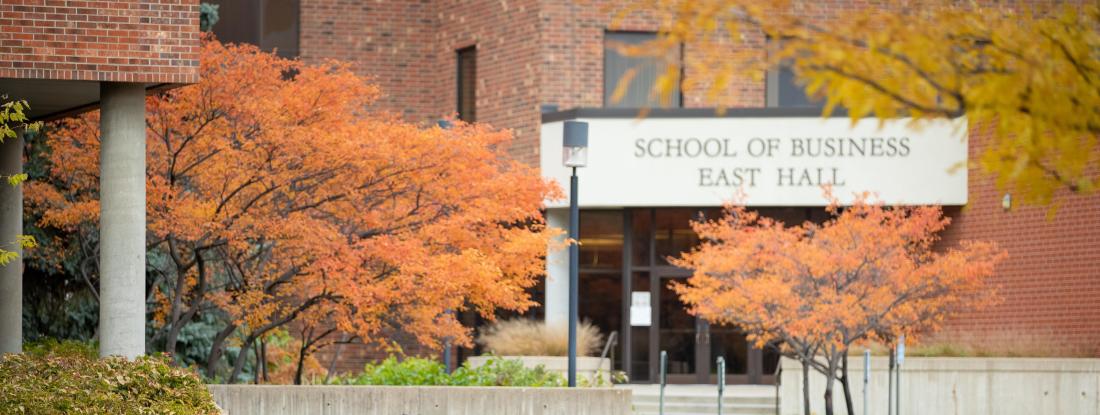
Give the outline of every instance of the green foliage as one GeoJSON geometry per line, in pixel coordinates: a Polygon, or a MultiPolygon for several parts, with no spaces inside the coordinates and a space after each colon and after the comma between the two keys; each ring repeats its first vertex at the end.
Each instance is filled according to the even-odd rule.
{"type": "Polygon", "coordinates": [[[203,2],[200,5],[200,30],[203,32],[207,32],[212,31],[213,26],[217,23],[220,18],[218,10],[220,5],[203,2]]]}
{"type": "Polygon", "coordinates": [[[393,355],[377,364],[367,364],[362,374],[346,377],[335,377],[329,382],[338,384],[367,385],[474,386],[556,387],[564,386],[565,382],[561,375],[547,370],[541,364],[535,368],[526,368],[520,360],[492,358],[484,365],[474,368],[468,363],[457,369],[451,374],[447,374],[443,365],[439,362],[431,359],[409,358],[399,361],[393,355]]]}
{"type": "Polygon", "coordinates": [[[93,349],[76,342],[56,342],[36,347],[30,353],[5,355],[0,361],[0,411],[4,414],[122,414],[173,414],[180,415],[219,414],[218,410],[209,392],[196,375],[187,371],[171,367],[163,357],[141,357],[134,361],[116,357],[97,359],[86,354],[93,349]]]}
{"type": "Polygon", "coordinates": [[[79,358],[94,359],[98,358],[98,343],[72,340],[60,340],[52,338],[46,338],[37,341],[29,342],[24,345],[24,353],[31,356],[43,358],[48,357],[73,358],[79,358]]]}
{"type": "Polygon", "coordinates": [[[450,375],[446,373],[443,364],[435,360],[419,358],[407,358],[400,361],[395,356],[391,356],[377,364],[366,364],[364,372],[356,376],[338,379],[336,383],[363,385],[399,385],[403,386],[440,385],[451,385],[450,375]]]}
{"type": "Polygon", "coordinates": [[[98,302],[93,293],[83,281],[78,277],[62,273],[47,273],[32,266],[33,261],[27,260],[23,279],[23,328],[24,338],[30,342],[49,338],[83,340],[93,339],[98,323],[98,302]]]}
{"type": "MultiPolygon", "coordinates": [[[[18,129],[33,132],[37,132],[41,126],[41,122],[30,122],[26,112],[29,106],[25,100],[9,100],[6,95],[0,95],[0,143],[7,139],[15,138],[18,129]]],[[[19,253],[0,248],[0,266],[6,265],[19,258],[19,253]]],[[[16,175],[3,176],[11,186],[18,186],[29,177],[25,174],[21,173],[16,175]]],[[[26,235],[21,235],[15,243],[23,247],[32,247],[36,245],[34,238],[26,235]]]]}
{"type": "Polygon", "coordinates": [[[532,369],[525,367],[520,360],[511,359],[491,358],[483,365],[476,368],[470,368],[468,364],[457,369],[452,375],[452,385],[459,386],[506,386],[529,387],[555,387],[564,386],[565,382],[563,377],[557,373],[548,371],[541,364],[532,369]]]}
{"type": "MultiPolygon", "coordinates": [[[[23,326],[24,338],[30,341],[49,338],[88,340],[93,339],[98,323],[98,301],[94,287],[98,286],[98,228],[94,223],[77,232],[56,227],[42,225],[42,214],[29,209],[25,213],[23,233],[34,238],[38,244],[34,250],[25,251],[23,261],[25,268],[23,279],[23,326]]],[[[46,126],[33,135],[27,136],[24,167],[29,182],[48,183],[51,179],[48,172],[55,167],[50,163],[47,155],[53,152],[44,136],[52,130],[51,126],[46,126]]]]}
{"type": "Polygon", "coordinates": [[[7,139],[16,137],[16,129],[21,128],[30,131],[37,131],[42,124],[38,122],[31,123],[25,112],[29,107],[28,103],[24,100],[8,100],[7,95],[0,95],[0,143],[7,139]]]}

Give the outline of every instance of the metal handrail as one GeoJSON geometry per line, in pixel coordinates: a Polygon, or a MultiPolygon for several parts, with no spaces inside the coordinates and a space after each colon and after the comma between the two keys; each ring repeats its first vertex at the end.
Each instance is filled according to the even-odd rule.
{"type": "Polygon", "coordinates": [[[723,356],[718,356],[716,360],[717,368],[717,390],[718,400],[717,415],[722,415],[723,403],[723,397],[725,386],[725,382],[726,364],[723,356]]]}
{"type": "Polygon", "coordinates": [[[664,402],[665,388],[667,381],[667,352],[663,350],[660,352],[659,375],[660,386],[659,395],[659,415],[664,415],[664,402]]]}
{"type": "MultiPolygon", "coordinates": [[[[600,374],[603,369],[602,365],[603,359],[607,357],[610,351],[612,351],[617,342],[617,331],[612,331],[609,335],[601,354],[599,363],[591,381],[593,385],[597,384],[597,380],[600,379],[600,374]]],[[[613,367],[613,362],[609,361],[607,371],[609,375],[609,383],[610,381],[610,374],[613,367]]]]}

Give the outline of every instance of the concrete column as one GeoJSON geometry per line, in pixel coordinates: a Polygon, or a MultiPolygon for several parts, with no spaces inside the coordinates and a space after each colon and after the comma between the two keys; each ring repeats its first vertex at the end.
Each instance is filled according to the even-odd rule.
{"type": "Polygon", "coordinates": [[[5,250],[18,252],[20,257],[4,266],[0,266],[0,353],[20,353],[22,345],[22,276],[23,272],[22,249],[16,238],[22,233],[23,213],[23,201],[22,186],[13,186],[7,183],[6,178],[22,172],[22,154],[23,142],[21,133],[14,138],[5,139],[0,145],[0,187],[0,246],[5,250]]]}
{"type": "Polygon", "coordinates": [[[101,104],[100,215],[100,300],[99,331],[101,356],[117,355],[132,359],[145,353],[145,246],[146,242],[145,109],[145,90],[142,84],[103,82],[100,89],[101,104]]]}
{"type": "MultiPolygon", "coordinates": [[[[544,311],[545,315],[545,320],[548,325],[560,325],[565,326],[568,322],[569,266],[567,249],[560,249],[548,252],[546,260],[546,275],[544,311]]],[[[568,227],[569,214],[568,209],[548,209],[546,214],[547,226],[564,230],[568,227]]],[[[567,238],[563,235],[558,241],[563,241],[567,238]]]]}

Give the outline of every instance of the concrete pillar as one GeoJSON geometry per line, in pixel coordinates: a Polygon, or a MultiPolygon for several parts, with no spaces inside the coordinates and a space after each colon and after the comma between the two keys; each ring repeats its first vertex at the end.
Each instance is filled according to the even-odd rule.
{"type": "MultiPolygon", "coordinates": [[[[566,325],[568,321],[569,270],[568,249],[559,249],[548,252],[546,260],[546,275],[544,311],[545,315],[545,320],[548,325],[566,325]]],[[[569,214],[568,209],[547,209],[546,217],[548,226],[564,230],[568,227],[569,214]]],[[[567,238],[563,235],[559,241],[563,241],[567,238]]]]}
{"type": "Polygon", "coordinates": [[[22,277],[23,271],[22,250],[16,238],[22,233],[23,215],[23,201],[22,186],[11,186],[5,178],[22,172],[22,151],[23,145],[22,134],[17,134],[16,138],[5,139],[0,145],[0,182],[0,246],[5,250],[18,252],[20,257],[4,266],[0,266],[0,353],[21,353],[22,344],[22,277]]]}
{"type": "Polygon", "coordinates": [[[100,300],[99,331],[101,356],[117,355],[132,359],[145,353],[145,246],[146,242],[145,109],[145,90],[142,84],[103,82],[100,88],[101,105],[100,214],[100,300]]]}

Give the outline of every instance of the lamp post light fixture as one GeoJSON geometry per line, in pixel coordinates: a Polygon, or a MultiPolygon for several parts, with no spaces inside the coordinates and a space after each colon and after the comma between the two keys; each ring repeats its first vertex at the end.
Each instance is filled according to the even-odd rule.
{"type": "Polygon", "coordinates": [[[570,187],[570,207],[568,236],[572,242],[569,246],[568,325],[568,387],[576,387],[577,355],[578,293],[579,279],[579,221],[577,168],[587,166],[588,126],[587,122],[567,121],[564,123],[563,146],[563,165],[571,168],[570,187]]]}

